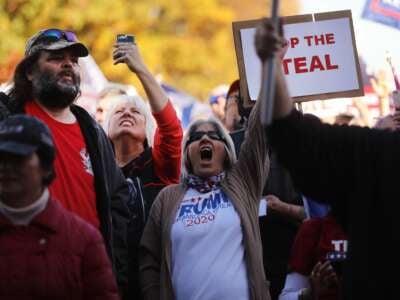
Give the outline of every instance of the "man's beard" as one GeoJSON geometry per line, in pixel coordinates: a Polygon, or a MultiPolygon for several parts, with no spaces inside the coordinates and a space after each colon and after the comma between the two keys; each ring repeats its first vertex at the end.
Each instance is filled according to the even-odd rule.
{"type": "Polygon", "coordinates": [[[34,98],[38,101],[45,107],[51,109],[61,109],[69,107],[74,101],[80,92],[80,77],[75,75],[72,71],[63,71],[56,75],[48,71],[44,71],[36,73],[32,81],[33,94],[34,98]],[[64,83],[58,81],[58,78],[66,74],[72,76],[73,83],[68,84],[64,83]]]}

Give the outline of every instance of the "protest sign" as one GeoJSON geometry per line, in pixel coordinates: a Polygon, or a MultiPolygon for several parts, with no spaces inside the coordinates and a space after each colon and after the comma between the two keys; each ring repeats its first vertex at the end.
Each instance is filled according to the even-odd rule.
{"type": "MultiPolygon", "coordinates": [[[[282,61],[282,67],[287,83],[290,94],[296,102],[334,98],[363,96],[363,89],[357,51],[355,42],[351,11],[343,11],[287,17],[283,17],[283,25],[284,35],[290,44],[288,50],[282,61]]],[[[254,45],[254,39],[255,29],[261,20],[233,22],[234,39],[239,71],[241,92],[245,100],[256,100],[259,93],[261,81],[261,63],[256,53],[254,45]]]]}

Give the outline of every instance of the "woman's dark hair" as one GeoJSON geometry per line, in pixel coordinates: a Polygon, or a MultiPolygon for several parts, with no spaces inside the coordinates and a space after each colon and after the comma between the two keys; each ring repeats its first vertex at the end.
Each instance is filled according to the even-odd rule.
{"type": "Polygon", "coordinates": [[[9,93],[10,100],[9,101],[9,108],[11,112],[22,112],[25,102],[30,100],[33,98],[32,91],[32,82],[27,78],[26,73],[32,70],[35,66],[40,55],[40,51],[32,55],[25,58],[18,64],[14,73],[13,86],[9,93]]]}

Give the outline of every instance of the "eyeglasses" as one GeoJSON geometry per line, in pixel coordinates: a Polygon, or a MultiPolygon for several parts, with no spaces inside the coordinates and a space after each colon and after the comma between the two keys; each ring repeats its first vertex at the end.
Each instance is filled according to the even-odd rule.
{"type": "Polygon", "coordinates": [[[36,44],[37,44],[38,41],[46,40],[53,41],[57,41],[63,39],[69,42],[76,42],[78,41],[77,37],[75,33],[71,31],[67,31],[56,29],[48,29],[44,31],[40,34],[40,35],[32,45],[32,46],[36,44]]]}
{"type": "Polygon", "coordinates": [[[195,131],[191,133],[188,142],[188,144],[199,140],[205,135],[207,135],[210,139],[215,140],[221,141],[225,141],[223,137],[221,137],[219,133],[216,131],[195,131]]]}

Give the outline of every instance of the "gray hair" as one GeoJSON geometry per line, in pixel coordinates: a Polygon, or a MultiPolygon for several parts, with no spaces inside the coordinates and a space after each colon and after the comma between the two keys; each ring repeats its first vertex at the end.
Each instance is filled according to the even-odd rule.
{"type": "Polygon", "coordinates": [[[202,120],[197,120],[190,124],[187,129],[183,138],[182,145],[182,151],[181,174],[181,181],[185,182],[188,176],[193,173],[188,155],[188,142],[191,134],[196,131],[198,127],[204,124],[211,124],[215,129],[218,133],[224,140],[226,155],[226,159],[224,167],[225,171],[231,169],[237,159],[236,156],[235,147],[232,139],[228,132],[219,120],[214,117],[210,117],[210,118],[202,120]]]}
{"type": "Polygon", "coordinates": [[[132,103],[145,118],[146,122],[146,137],[148,145],[152,147],[155,130],[155,123],[149,107],[140,96],[136,95],[127,95],[122,94],[118,95],[112,96],[112,102],[105,116],[103,127],[107,135],[108,135],[110,123],[111,116],[115,113],[117,106],[124,103],[132,103]]]}

